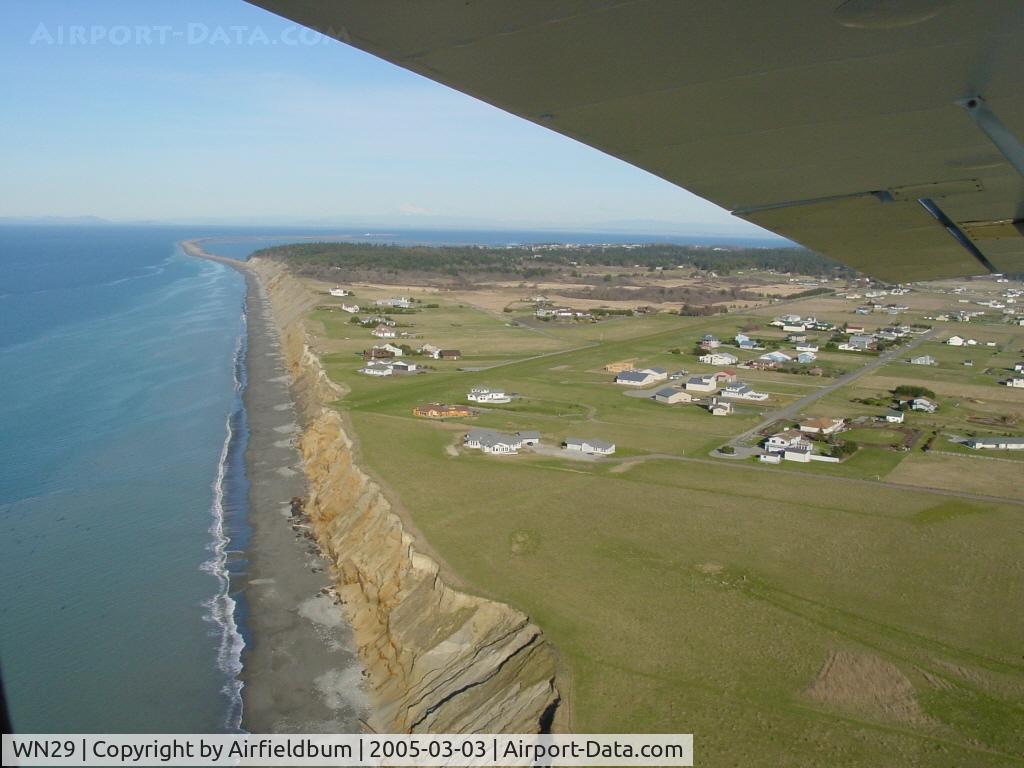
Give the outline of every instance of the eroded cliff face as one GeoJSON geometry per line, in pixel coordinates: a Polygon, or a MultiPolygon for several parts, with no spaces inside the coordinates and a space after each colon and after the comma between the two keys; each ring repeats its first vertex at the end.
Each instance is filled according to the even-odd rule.
{"type": "Polygon", "coordinates": [[[369,725],[380,732],[533,732],[550,727],[559,702],[555,656],[539,630],[525,615],[506,605],[461,593],[445,584],[434,561],[420,553],[378,485],[354,463],[353,446],[339,413],[326,405],[344,394],[328,377],[310,348],[302,318],[317,300],[279,264],[253,259],[249,265],[260,276],[281,334],[281,343],[305,422],[299,443],[310,487],[306,508],[322,553],[332,563],[336,584],[368,674],[368,691],[375,708],[369,725]]]}

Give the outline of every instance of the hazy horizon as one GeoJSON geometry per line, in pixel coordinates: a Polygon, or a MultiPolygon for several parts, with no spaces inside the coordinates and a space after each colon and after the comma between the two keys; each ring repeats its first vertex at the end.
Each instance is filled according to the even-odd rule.
{"type": "Polygon", "coordinates": [[[0,6],[0,61],[8,75],[0,86],[0,117],[7,127],[0,141],[8,161],[0,191],[0,217],[95,216],[110,220],[304,225],[433,226],[568,229],[621,229],[768,238],[770,234],[678,187],[605,154],[330,39],[314,34],[241,0],[201,6],[158,0],[143,5],[115,0],[85,4],[64,0],[13,0],[0,6]]]}

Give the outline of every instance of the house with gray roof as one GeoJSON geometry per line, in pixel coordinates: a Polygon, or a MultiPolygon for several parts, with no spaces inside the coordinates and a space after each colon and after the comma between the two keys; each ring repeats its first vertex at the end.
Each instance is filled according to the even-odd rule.
{"type": "Polygon", "coordinates": [[[662,388],[656,391],[652,397],[657,402],[665,404],[687,403],[693,401],[693,396],[681,387],[670,386],[662,388]]]}
{"type": "Polygon", "coordinates": [[[563,447],[567,450],[596,455],[612,455],[615,451],[616,444],[597,439],[584,439],[567,437],[563,443],[563,447]]]}
{"type": "Polygon", "coordinates": [[[512,455],[517,453],[523,442],[519,437],[484,428],[474,428],[465,435],[463,441],[464,447],[478,449],[488,454],[505,455],[512,455]]]}
{"type": "Polygon", "coordinates": [[[974,449],[1022,450],[1024,450],[1024,437],[989,436],[991,437],[976,437],[965,441],[965,445],[974,449]]]}

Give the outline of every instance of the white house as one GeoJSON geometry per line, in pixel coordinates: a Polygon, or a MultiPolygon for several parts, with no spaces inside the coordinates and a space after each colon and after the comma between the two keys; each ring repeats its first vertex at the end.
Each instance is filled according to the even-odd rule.
{"type": "Polygon", "coordinates": [[[896,423],[900,424],[904,422],[905,418],[905,415],[903,411],[896,409],[889,409],[885,416],[886,423],[896,423]]]}
{"type": "Polygon", "coordinates": [[[657,402],[666,404],[687,403],[693,401],[693,396],[680,387],[666,387],[656,391],[652,397],[657,402]]]}
{"type": "Polygon", "coordinates": [[[1016,388],[1024,388],[1024,377],[1011,377],[1003,382],[1005,386],[1016,388]]]}
{"type": "Polygon", "coordinates": [[[870,335],[855,334],[850,336],[847,342],[848,347],[857,350],[867,350],[872,349],[875,345],[875,338],[870,335]]]}
{"type": "Polygon", "coordinates": [[[615,444],[597,439],[583,439],[568,437],[564,441],[563,446],[566,450],[598,455],[612,455],[615,451],[615,444]]]}
{"type": "Polygon", "coordinates": [[[807,463],[811,462],[812,446],[808,445],[799,445],[785,448],[783,451],[783,458],[788,461],[793,461],[807,463]]]}
{"type": "Polygon", "coordinates": [[[795,351],[800,352],[808,352],[815,353],[819,351],[819,347],[817,345],[807,344],[797,344],[795,347],[795,351]]]}
{"type": "Polygon", "coordinates": [[[515,433],[515,437],[519,439],[524,446],[535,446],[539,444],[541,437],[539,432],[535,431],[519,431],[515,433]]]}
{"type": "Polygon", "coordinates": [[[759,359],[771,362],[780,363],[790,362],[793,358],[782,351],[773,351],[760,356],[759,359]]]}
{"type": "Polygon", "coordinates": [[[355,304],[351,304],[341,303],[341,309],[346,312],[352,314],[359,313],[360,309],[359,305],[355,304]]]}
{"type": "Polygon", "coordinates": [[[389,363],[394,373],[411,373],[417,371],[420,367],[418,364],[410,361],[400,360],[389,363]]]}
{"type": "Polygon", "coordinates": [[[947,339],[945,343],[951,346],[962,346],[965,344],[966,340],[962,337],[958,335],[954,335],[947,339]]]}
{"type": "Polygon", "coordinates": [[[380,323],[372,332],[372,335],[379,338],[396,338],[398,334],[394,328],[380,323]]]}
{"type": "Polygon", "coordinates": [[[692,392],[715,393],[718,388],[717,380],[713,377],[701,376],[695,376],[688,379],[685,384],[685,389],[692,392]]]}
{"type": "Polygon", "coordinates": [[[797,362],[803,364],[808,364],[815,361],[817,359],[817,355],[813,352],[800,352],[797,357],[797,362]]]}
{"type": "Polygon", "coordinates": [[[752,401],[764,401],[770,397],[767,393],[755,391],[748,385],[742,382],[734,382],[725,386],[721,393],[722,397],[752,401]]]}
{"type": "Polygon", "coordinates": [[[800,431],[813,434],[832,434],[842,429],[845,423],[844,419],[814,418],[800,422],[799,427],[800,431]]]}
{"type": "Polygon", "coordinates": [[[917,411],[921,411],[929,413],[933,413],[938,409],[938,405],[927,398],[921,397],[916,397],[911,402],[911,409],[917,411]]]}
{"type": "Polygon", "coordinates": [[[698,359],[701,363],[712,365],[732,365],[737,363],[738,359],[735,355],[725,352],[712,352],[700,356],[698,359]]]}
{"type": "Polygon", "coordinates": [[[615,378],[615,383],[626,386],[641,387],[653,383],[657,380],[652,373],[646,371],[634,370],[632,371],[623,371],[618,373],[615,378]]]}
{"type": "Polygon", "coordinates": [[[366,375],[382,377],[383,376],[389,376],[393,374],[392,366],[374,362],[358,369],[358,372],[366,375]]]}
{"type": "Polygon", "coordinates": [[[511,402],[511,398],[504,390],[495,390],[485,387],[473,387],[466,397],[471,402],[498,404],[508,403],[511,402]]]}
{"type": "Polygon", "coordinates": [[[329,290],[329,294],[333,297],[344,297],[352,295],[350,291],[343,289],[339,287],[336,287],[329,290]]]}
{"type": "Polygon", "coordinates": [[[937,364],[935,358],[929,355],[922,355],[911,358],[909,362],[916,365],[927,365],[932,366],[937,364]]]}
{"type": "Polygon", "coordinates": [[[464,436],[463,443],[468,448],[478,449],[488,454],[507,455],[516,454],[523,443],[520,438],[493,430],[481,428],[475,428],[464,436]]]}
{"type": "Polygon", "coordinates": [[[389,352],[397,357],[402,355],[405,351],[401,347],[390,343],[386,343],[381,345],[374,345],[373,350],[383,350],[389,352]]]}
{"type": "Polygon", "coordinates": [[[1024,372],[1024,362],[1021,362],[1014,365],[1014,369],[1012,369],[1016,372],[1024,372]]]}
{"type": "Polygon", "coordinates": [[[391,297],[393,298],[379,299],[373,302],[377,306],[382,306],[400,308],[411,308],[413,304],[412,300],[407,297],[391,297]]]}
{"type": "Polygon", "coordinates": [[[964,442],[966,446],[976,449],[1020,450],[1024,450],[1024,437],[988,436],[990,437],[982,437],[972,438],[964,442]]]}
{"type": "Polygon", "coordinates": [[[713,416],[726,416],[732,413],[733,407],[730,402],[722,401],[714,398],[708,407],[708,409],[713,416]]]}
{"type": "Polygon", "coordinates": [[[794,429],[789,429],[772,435],[765,440],[764,445],[765,449],[771,452],[781,451],[791,447],[800,446],[809,446],[811,443],[804,433],[794,429]]]}

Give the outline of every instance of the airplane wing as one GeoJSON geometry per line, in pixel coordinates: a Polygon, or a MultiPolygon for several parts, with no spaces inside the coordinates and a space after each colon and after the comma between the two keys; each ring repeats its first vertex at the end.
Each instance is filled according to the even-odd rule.
{"type": "Polygon", "coordinates": [[[704,197],[743,218],[884,280],[904,281],[1024,270],[1024,70],[1024,2],[1013,0],[595,0],[249,0],[255,4],[626,161],[704,197]]]}

